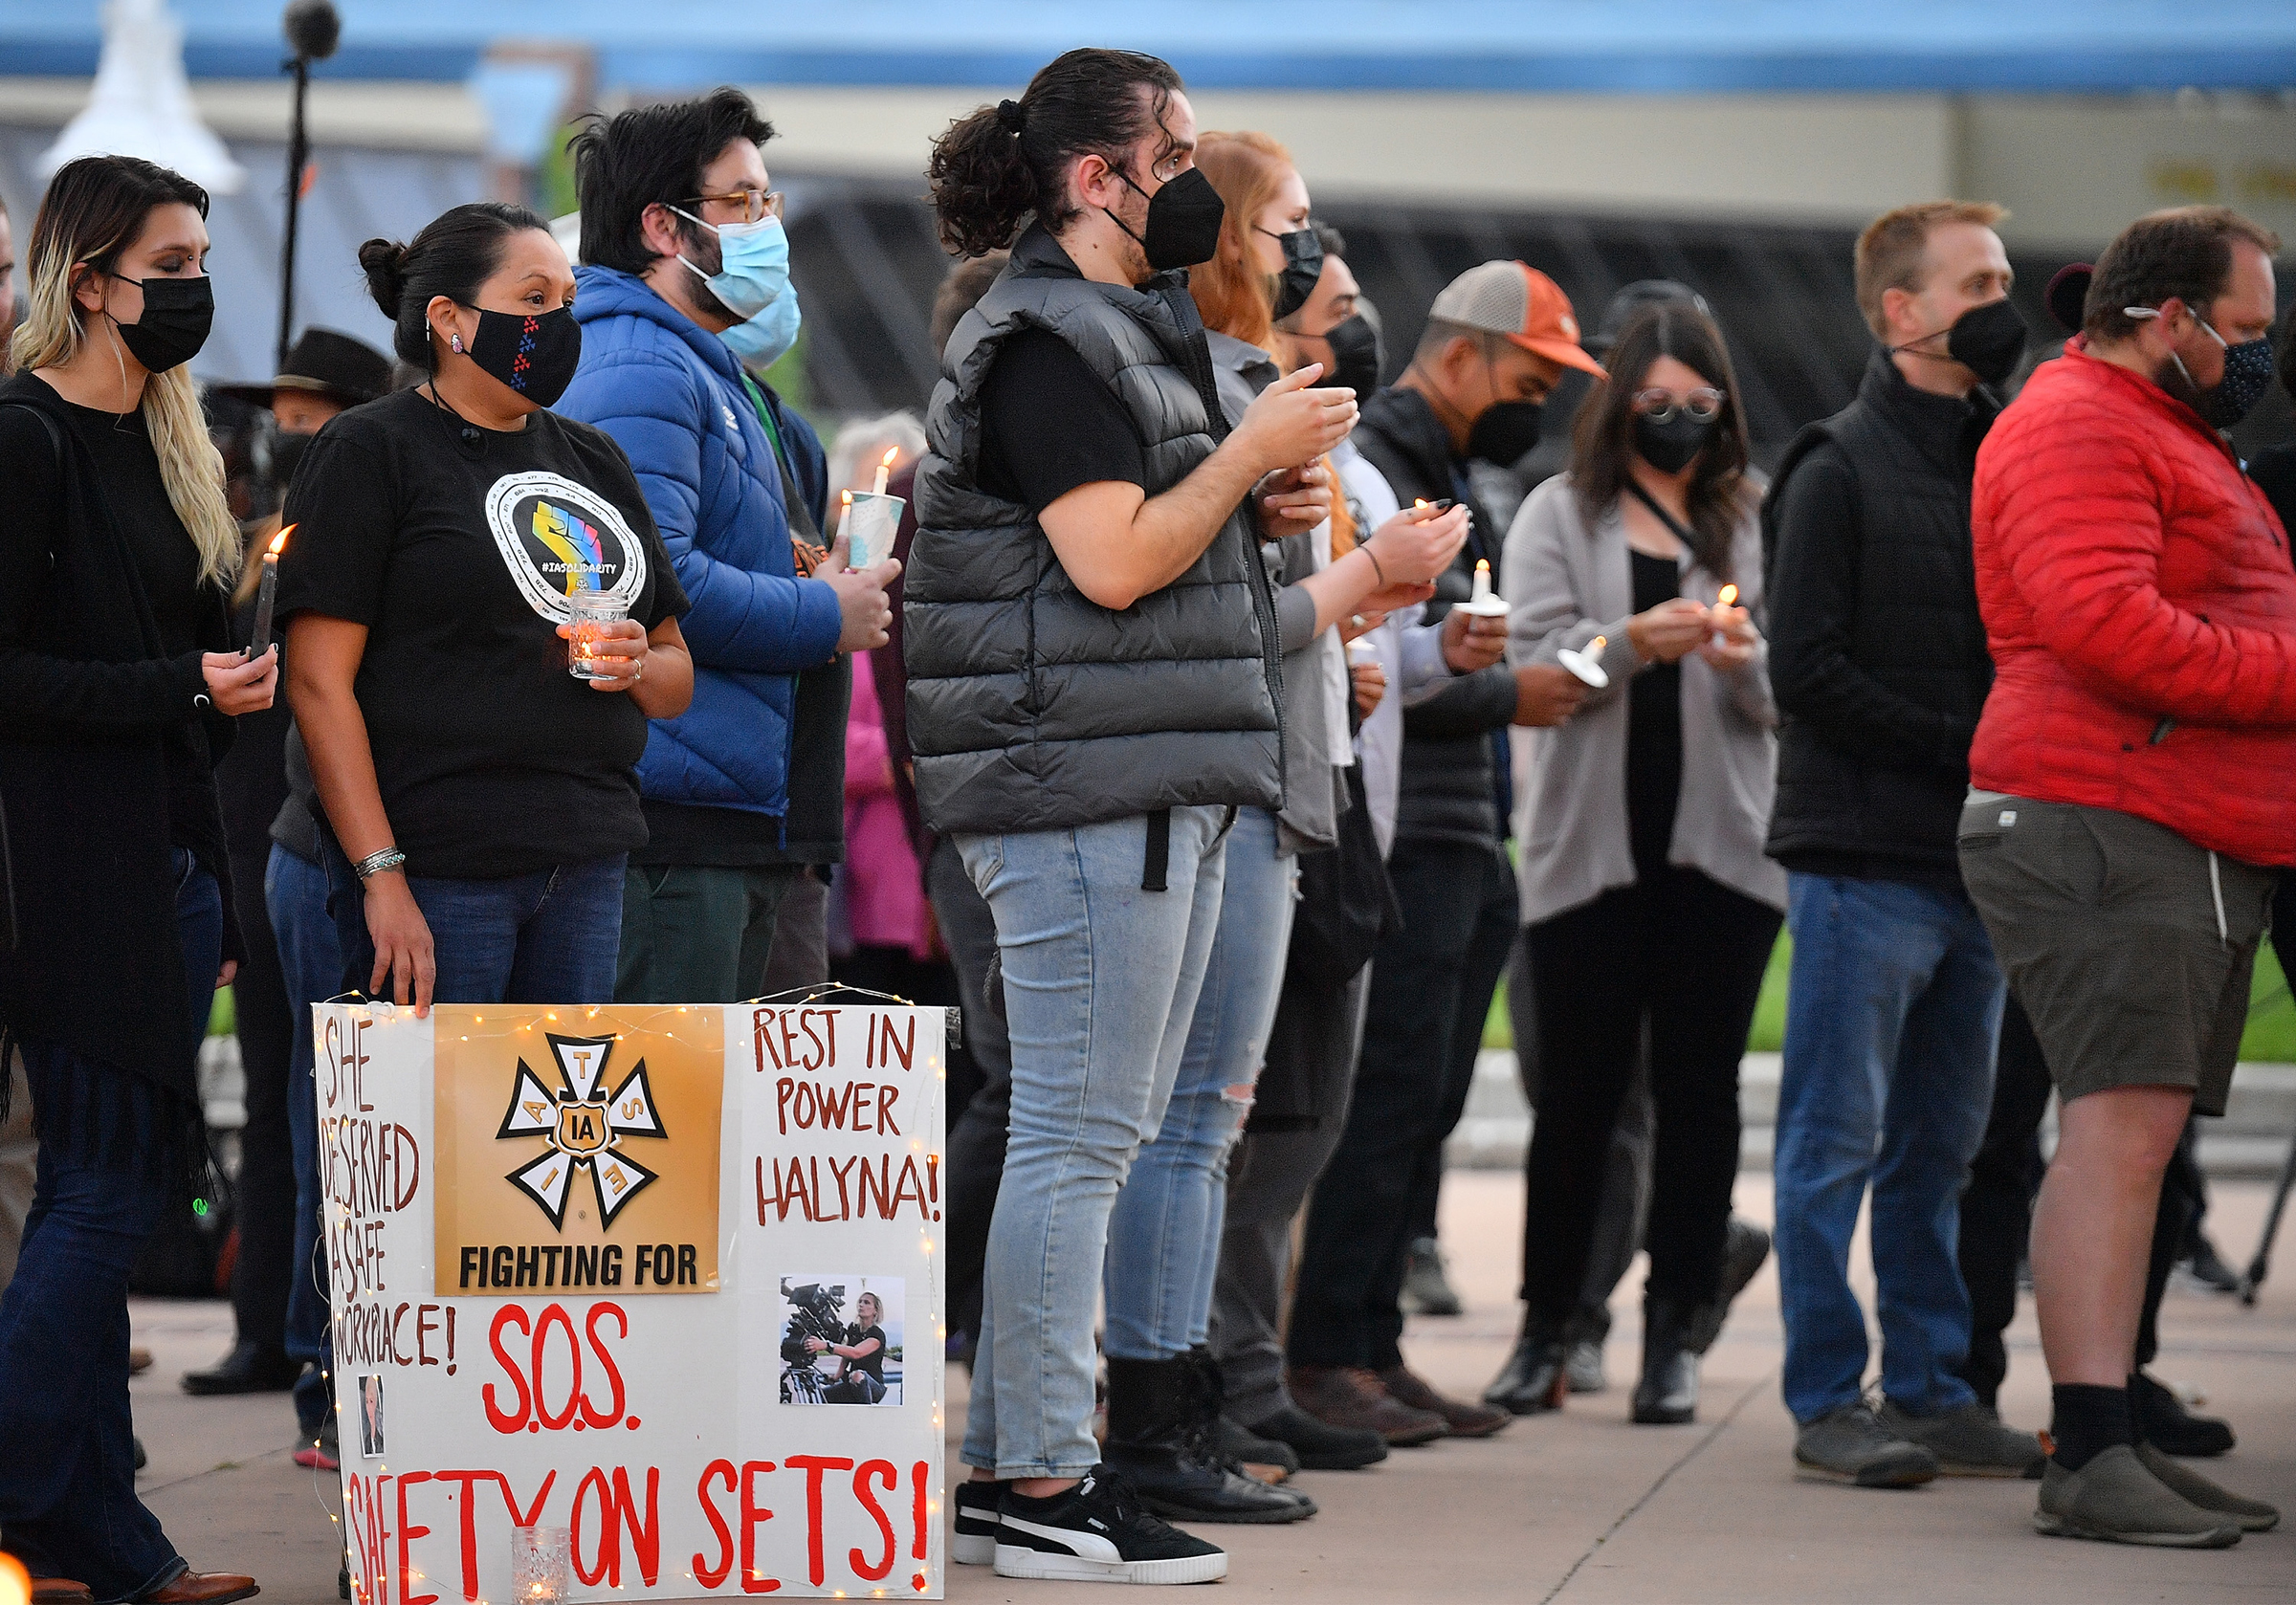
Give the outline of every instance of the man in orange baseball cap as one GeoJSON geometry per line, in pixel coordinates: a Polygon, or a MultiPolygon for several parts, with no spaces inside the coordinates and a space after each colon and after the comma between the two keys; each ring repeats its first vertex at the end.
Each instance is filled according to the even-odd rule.
{"type": "Polygon", "coordinates": [[[1349,1118],[1311,1205],[1289,1335],[1290,1391],[1296,1405],[1330,1425],[1373,1430],[1398,1445],[1443,1436],[1485,1437],[1509,1423],[1507,1410],[1442,1395],[1405,1366],[1400,1349],[1402,1283],[1415,1255],[1431,1268],[1443,1144],[1463,1111],[1485,1020],[1519,919],[1513,873],[1504,847],[1508,726],[1558,724],[1576,710],[1584,687],[1556,665],[1504,666],[1505,621],[1452,611],[1470,595],[1476,561],[1488,560],[1495,576],[1504,530],[1476,501],[1467,470],[1470,458],[1511,468],[1537,443],[1540,406],[1568,367],[1602,377],[1603,368],[1582,349],[1569,298],[1550,277],[1517,261],[1489,261],[1460,275],[1438,296],[1410,365],[1395,385],[1364,400],[1350,444],[1377,475],[1341,471],[1371,522],[1415,501],[1456,500],[1470,511],[1470,538],[1418,620],[1396,616],[1425,656],[1439,652],[1451,676],[1409,710],[1400,759],[1400,787],[1389,868],[1404,918],[1372,956],[1367,1021],[1349,1118]]]}

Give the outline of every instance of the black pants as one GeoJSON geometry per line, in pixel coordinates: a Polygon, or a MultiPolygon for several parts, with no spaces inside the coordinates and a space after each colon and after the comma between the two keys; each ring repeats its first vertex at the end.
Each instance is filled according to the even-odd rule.
{"type": "Polygon", "coordinates": [[[1559,1328],[1571,1316],[1586,1275],[1614,1128],[1646,1032],[1655,1127],[1646,1244],[1651,1262],[1646,1292],[1689,1308],[1716,1297],[1739,1145],[1738,1066],[1782,913],[1692,870],[1670,866],[1528,929],[1539,1007],[1540,1093],[1528,1164],[1523,1292],[1534,1317],[1559,1328]]]}
{"type": "Polygon", "coordinates": [[[2005,1008],[1998,1054],[1994,1098],[1987,1130],[1960,1200],[1958,1264],[1971,1302],[1972,1330],[1968,1355],[1959,1374],[1984,1406],[1994,1406],[2008,1365],[2003,1333],[2017,1312],[2019,1266],[2026,1252],[2034,1199],[2044,1169],[2037,1134],[2052,1091],[2047,1068],[2027,1015],[2012,994],[2005,1008]]]}
{"type": "Polygon", "coordinates": [[[1400,1295],[1408,1242],[1439,1195],[1444,1144],[1464,1110],[1490,1001],[1516,933],[1517,900],[1512,866],[1499,848],[1398,841],[1388,865],[1402,913],[1402,929],[1382,938],[1374,956],[1362,1050],[1345,1131],[1310,1204],[1287,1349],[1292,1364],[1389,1368],[1402,1364],[1400,1295]]]}
{"type": "Polygon", "coordinates": [[[297,1010],[290,1003],[264,895],[269,843],[260,854],[232,855],[237,914],[249,956],[233,980],[234,1013],[245,1080],[246,1125],[240,1135],[241,1160],[235,1189],[235,1222],[239,1242],[231,1283],[237,1340],[283,1355],[288,1300],[293,1270],[298,1189],[287,1104],[297,1010]]]}
{"type": "Polygon", "coordinates": [[[997,944],[994,917],[965,870],[955,846],[946,839],[937,842],[926,868],[927,891],[957,973],[966,1044],[981,1082],[948,1130],[949,1192],[945,1228],[947,1330],[979,1333],[982,1283],[990,1223],[1002,1177],[1010,1111],[1011,1062],[1008,1030],[1001,999],[991,1001],[985,989],[997,944]]]}

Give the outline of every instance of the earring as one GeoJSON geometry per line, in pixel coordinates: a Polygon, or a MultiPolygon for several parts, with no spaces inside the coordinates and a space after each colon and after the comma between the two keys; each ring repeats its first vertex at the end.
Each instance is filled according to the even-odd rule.
{"type": "Polygon", "coordinates": [[[456,354],[461,354],[465,351],[458,332],[451,334],[451,350],[456,354]]]}

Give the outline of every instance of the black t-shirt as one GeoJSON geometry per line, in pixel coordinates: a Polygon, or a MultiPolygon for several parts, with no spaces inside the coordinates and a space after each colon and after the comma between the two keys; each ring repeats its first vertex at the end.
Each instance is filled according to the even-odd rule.
{"type": "Polygon", "coordinates": [[[2289,535],[2291,556],[2296,558],[2296,443],[2274,446],[2259,451],[2248,465],[2248,472],[2281,518],[2285,532],[2289,535]]]}
{"type": "Polygon", "coordinates": [[[1145,453],[1132,417],[1116,395],[1066,341],[1047,330],[1029,328],[1009,336],[999,349],[982,387],[982,438],[979,462],[979,481],[983,492],[1040,511],[1069,492],[1088,483],[1120,480],[1146,486],[1145,453]]]}
{"type": "MultiPolygon", "coordinates": [[[[1640,671],[1630,682],[1626,800],[1632,850],[1638,873],[1646,877],[1667,866],[1678,804],[1682,771],[1682,673],[1679,663],[1658,663],[1640,671]]],[[[1679,566],[1676,560],[1631,552],[1635,613],[1640,614],[1679,595],[1679,566]]]]}
{"type": "MultiPolygon", "coordinates": [[[[175,658],[202,650],[201,623],[213,595],[200,580],[201,555],[168,496],[141,411],[121,415],[65,403],[73,434],[90,455],[105,506],[124,541],[158,628],[163,657],[175,658]]],[[[63,495],[55,445],[41,419],[25,407],[0,408],[0,504],[9,521],[11,556],[42,562],[64,536],[63,495]]],[[[211,768],[205,741],[188,720],[164,732],[172,845],[198,851],[211,872],[221,872],[220,854],[211,768]]]]}
{"type": "Polygon", "coordinates": [[[855,1347],[873,1339],[878,1347],[865,1357],[847,1360],[846,1375],[868,1372],[881,1386],[884,1382],[883,1368],[886,1352],[886,1337],[881,1326],[873,1325],[865,1328],[855,1325],[849,1325],[844,1347],[855,1347]]]}
{"type": "Polygon", "coordinates": [[[567,643],[556,634],[573,591],[596,588],[627,600],[629,616],[651,629],[688,607],[624,452],[599,429],[540,410],[515,433],[467,428],[421,391],[406,390],[341,414],[320,433],[294,482],[282,517],[296,527],[281,561],[278,616],[308,610],[369,627],[356,686],[391,828],[413,875],[496,879],[634,849],[647,841],[633,769],[645,746],[647,718],[628,694],[599,693],[568,673],[567,643]]]}

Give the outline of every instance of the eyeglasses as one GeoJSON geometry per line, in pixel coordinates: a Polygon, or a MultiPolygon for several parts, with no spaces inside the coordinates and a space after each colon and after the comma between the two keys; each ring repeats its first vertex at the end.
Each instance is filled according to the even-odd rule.
{"type": "Polygon", "coordinates": [[[784,199],[784,192],[750,188],[719,194],[701,195],[675,204],[682,206],[698,206],[714,203],[741,208],[740,222],[752,223],[766,217],[782,217],[784,199]]]}
{"type": "Polygon", "coordinates": [[[1728,400],[1725,392],[1710,387],[1699,387],[1689,391],[1686,397],[1678,401],[1671,391],[1661,388],[1640,390],[1633,396],[1631,406],[1634,413],[1660,425],[1670,422],[1679,411],[1699,422],[1710,422],[1717,417],[1728,400]]]}

